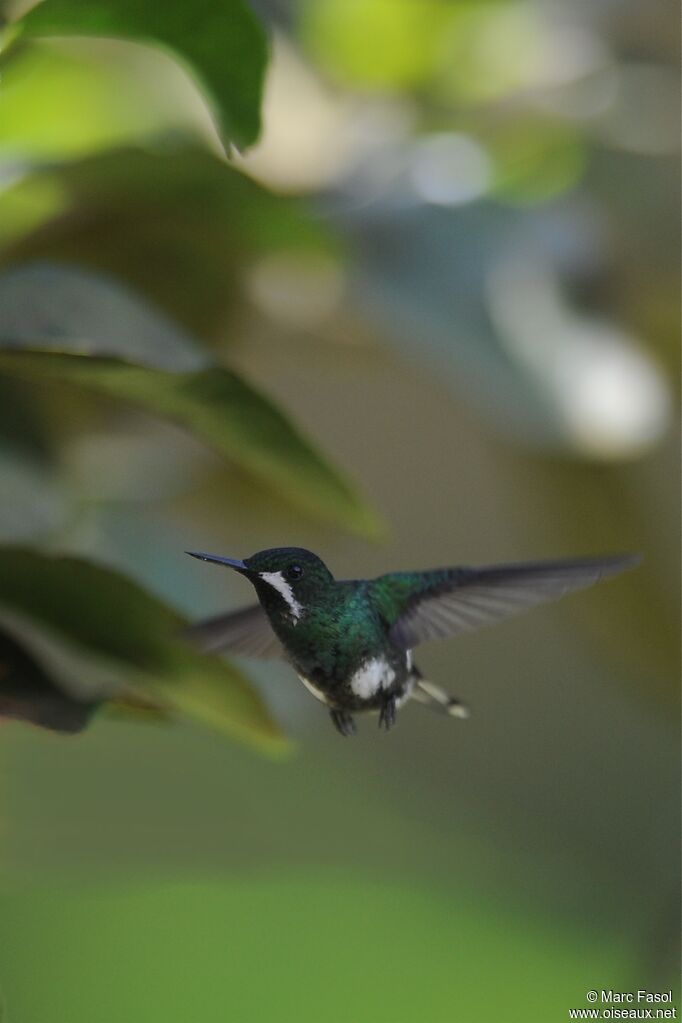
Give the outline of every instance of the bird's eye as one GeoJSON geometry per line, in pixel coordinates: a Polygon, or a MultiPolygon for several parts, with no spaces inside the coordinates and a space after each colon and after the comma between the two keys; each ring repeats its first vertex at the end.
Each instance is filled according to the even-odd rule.
{"type": "Polygon", "coordinates": [[[296,580],[300,578],[303,574],[303,570],[301,566],[297,564],[294,564],[289,567],[287,571],[287,575],[289,579],[296,580]]]}

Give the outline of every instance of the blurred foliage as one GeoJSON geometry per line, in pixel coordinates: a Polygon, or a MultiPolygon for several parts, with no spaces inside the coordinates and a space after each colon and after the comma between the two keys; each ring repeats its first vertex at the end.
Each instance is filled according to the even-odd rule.
{"type": "Polygon", "coordinates": [[[671,429],[679,377],[678,54],[667,0],[568,0],[560,5],[508,0],[228,0],[218,3],[12,0],[3,31],[0,74],[0,717],[40,728],[3,727],[3,755],[14,784],[3,786],[3,867],[10,878],[48,878],[51,888],[1,899],[0,976],[11,1021],[214,1018],[449,1020],[455,1017],[546,1023],[583,1004],[587,987],[669,986],[677,934],[677,778],[679,459],[671,429]],[[240,556],[284,541],[319,549],[342,574],[360,576],[409,566],[621,550],[641,551],[644,566],[624,579],[486,637],[423,652],[419,663],[473,702],[474,717],[457,733],[411,710],[389,741],[341,744],[321,725],[320,710],[277,664],[247,666],[266,700],[231,662],[198,655],[181,641],[184,622],[245,599],[240,583],[182,556],[187,546],[240,556]],[[300,757],[277,765],[221,741],[223,734],[271,754],[287,748],[265,702],[287,730],[306,734],[300,757]],[[97,874],[125,877],[111,892],[58,891],[54,877],[97,874]],[[371,505],[335,466],[351,467],[371,505]],[[209,727],[199,734],[178,724],[182,717],[209,727]],[[45,729],[79,739],[51,741],[45,729]]]}
{"type": "Polygon", "coordinates": [[[88,723],[92,715],[99,705],[97,700],[79,700],[69,697],[62,687],[52,679],[42,665],[9,635],[0,634],[0,715],[3,719],[25,721],[53,731],[70,733],[81,731],[88,723]]]}
{"type": "Polygon", "coordinates": [[[8,227],[9,233],[0,261],[13,265],[38,258],[86,264],[113,273],[147,295],[190,328],[209,339],[225,324],[238,298],[238,277],[244,261],[256,258],[261,252],[284,247],[317,255],[334,249],[322,230],[287,204],[249,181],[208,152],[189,147],[177,152],[116,151],[56,168],[49,167],[7,189],[0,200],[0,242],[8,227]],[[56,209],[47,210],[40,223],[33,222],[20,234],[14,226],[17,211],[33,205],[32,191],[38,181],[45,194],[61,197],[56,209]]]}
{"type": "MultiPolygon", "coordinates": [[[[140,691],[140,695],[186,713],[207,724],[258,745],[275,747],[284,740],[242,675],[222,661],[195,653],[179,640],[183,621],[163,604],[117,573],[74,558],[44,556],[29,550],[5,547],[0,550],[0,616],[9,614],[9,628],[55,672],[54,687],[91,706],[96,696],[100,701],[120,695],[126,687],[140,691]]],[[[9,682],[16,686],[17,659],[23,655],[11,636],[3,640],[11,655],[9,682]]],[[[39,668],[31,660],[33,680],[39,668]]]]}
{"type": "Polygon", "coordinates": [[[243,146],[253,143],[260,131],[260,100],[266,61],[266,44],[263,30],[244,0],[227,0],[219,6],[209,0],[189,7],[180,0],[159,5],[128,0],[47,0],[36,5],[17,23],[16,30],[25,37],[66,36],[70,35],[118,37],[165,47],[187,63],[209,90],[220,121],[228,138],[243,146]]]}
{"type": "Polygon", "coordinates": [[[303,36],[327,72],[354,86],[396,90],[417,85],[431,74],[434,61],[441,48],[443,30],[447,24],[447,10],[439,0],[425,0],[419,3],[412,0],[327,0],[321,3],[305,3],[302,8],[303,36]]]}
{"type": "Polygon", "coordinates": [[[99,67],[97,61],[48,45],[17,46],[5,55],[3,75],[3,113],[0,122],[0,141],[8,152],[29,153],[35,158],[63,160],[65,155],[76,156],[128,141],[137,134],[141,137],[157,129],[159,120],[163,115],[151,98],[148,106],[136,103],[137,92],[134,81],[131,87],[129,68],[122,67],[112,89],[112,67],[99,67]],[[78,118],[72,115],[78,109],[78,118]]]}
{"type": "Polygon", "coordinates": [[[71,384],[131,403],[182,424],[221,453],[267,483],[296,504],[325,518],[371,534],[377,522],[357,499],[350,489],[303,440],[286,418],[235,374],[224,368],[215,367],[192,373],[172,373],[111,358],[27,349],[29,350],[0,352],[0,372],[32,381],[71,384]]]}
{"type": "MultiPolygon", "coordinates": [[[[363,532],[376,532],[377,519],[272,404],[227,367],[207,365],[198,345],[135,298],[116,292],[116,285],[44,265],[5,282],[3,337],[4,352],[0,373],[33,383],[71,384],[131,403],[185,425],[235,464],[308,512],[363,532]],[[52,272],[52,291],[45,293],[44,271],[52,272]],[[55,352],[37,351],[42,339],[55,352]],[[119,353],[134,358],[131,363],[111,357],[119,353]],[[179,372],[190,363],[195,372],[179,372]]],[[[247,245],[259,246],[296,233],[302,245],[318,245],[316,230],[205,151],[191,148],[163,153],[119,152],[22,175],[1,197],[5,265],[17,266],[40,254],[108,270],[156,298],[187,325],[207,337],[232,303],[236,266],[224,244],[227,231],[234,251],[238,233],[247,245]]],[[[8,30],[7,91],[1,134],[14,158],[68,157],[110,146],[140,132],[159,129],[152,116],[127,118],[135,89],[113,89],[111,79],[99,75],[99,91],[85,87],[97,72],[85,62],[48,49],[33,49],[19,41],[54,35],[117,37],[164,46],[188,63],[207,88],[227,136],[240,145],[253,141],[259,131],[260,95],[266,55],[265,34],[246,5],[237,0],[190,11],[185,5],[87,4],[49,0],[34,7],[8,30]],[[79,113],[62,132],[63,114],[76,102],[79,113]]],[[[244,688],[237,675],[221,662],[198,673],[189,699],[173,679],[174,703],[210,720],[229,720],[230,701],[217,709],[210,679],[244,688]]],[[[72,597],[76,603],[112,600],[107,590],[89,593],[87,575],[72,597]]],[[[235,710],[234,732],[248,731],[235,710]]],[[[137,640],[129,635],[124,641],[137,656],[137,640]]],[[[64,397],[72,415],[73,399],[67,389],[64,397]]],[[[17,405],[7,410],[16,426],[17,405]]]]}

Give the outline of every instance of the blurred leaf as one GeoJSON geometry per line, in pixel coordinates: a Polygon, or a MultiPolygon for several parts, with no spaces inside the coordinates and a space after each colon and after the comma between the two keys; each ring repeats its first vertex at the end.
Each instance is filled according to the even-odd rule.
{"type": "Polygon", "coordinates": [[[271,486],[301,508],[342,526],[364,534],[376,534],[379,528],[377,518],[299,433],[292,423],[267,400],[231,371],[219,366],[191,373],[173,373],[132,364],[120,359],[51,352],[6,349],[0,352],[0,371],[26,379],[70,383],[129,402],[179,423],[248,472],[271,486]]]}
{"type": "Polygon", "coordinates": [[[102,706],[102,712],[109,719],[133,722],[168,723],[170,716],[167,707],[157,701],[130,692],[124,693],[109,700],[102,706]]]}
{"type": "MultiPolygon", "coordinates": [[[[256,746],[275,751],[284,747],[284,740],[262,702],[245,678],[225,661],[197,654],[177,638],[185,622],[173,610],[126,578],[109,569],[76,558],[52,556],[22,548],[0,547],[0,604],[29,624],[22,632],[36,648],[47,652],[62,644],[75,671],[80,663],[87,684],[90,667],[99,679],[107,676],[206,724],[256,746]]],[[[85,697],[82,680],[70,680],[85,697]]],[[[93,695],[100,699],[102,693],[99,687],[93,695]]]]}
{"type": "Polygon", "coordinates": [[[21,239],[64,211],[67,203],[67,195],[58,181],[51,177],[35,175],[28,178],[24,177],[24,166],[18,165],[14,171],[6,166],[2,168],[4,177],[3,186],[0,190],[0,248],[4,248],[21,239]]]}
{"type": "Polygon", "coordinates": [[[17,613],[0,604],[0,717],[28,722],[52,731],[70,733],[82,731],[89,723],[95,711],[102,709],[110,718],[167,723],[171,715],[169,704],[129,688],[118,671],[60,639],[55,634],[37,630],[34,622],[22,612],[17,613]]]}
{"type": "Polygon", "coordinates": [[[12,637],[0,630],[0,718],[28,722],[51,731],[66,733],[75,733],[83,730],[99,705],[99,700],[81,701],[62,691],[39,662],[12,637]]]}
{"type": "MultiPolygon", "coordinates": [[[[40,160],[73,158],[88,152],[123,144],[132,138],[158,135],[179,125],[172,120],[171,99],[164,110],[150,87],[143,91],[142,83],[134,76],[135,65],[130,61],[103,59],[102,53],[84,54],[66,52],[53,43],[38,42],[10,48],[3,63],[3,102],[0,123],[0,142],[3,164],[13,159],[40,160]]],[[[130,52],[130,47],[124,44],[123,49],[130,52]]]]}
{"type": "Polygon", "coordinates": [[[555,42],[548,33],[547,20],[541,8],[515,0],[459,0],[450,5],[450,15],[444,35],[445,43],[440,51],[438,91],[446,101],[455,101],[458,105],[470,103],[479,104],[503,100],[535,86],[542,87],[546,69],[546,53],[555,42]]]}
{"type": "Polygon", "coordinates": [[[333,245],[324,229],[296,202],[273,195],[203,149],[188,149],[150,153],[132,149],[101,155],[35,174],[0,193],[0,247],[5,266],[38,259],[77,263],[112,273],[150,298],[185,325],[205,338],[224,333],[244,264],[260,252],[283,248],[328,254],[333,245]],[[55,198],[36,214],[36,194],[55,198]]]}
{"type": "Polygon", "coordinates": [[[447,7],[438,0],[307,0],[302,9],[302,33],[309,46],[325,69],[347,84],[373,89],[398,89],[419,84],[429,76],[442,42],[441,34],[447,18],[447,7]]]}
{"type": "Polygon", "coordinates": [[[45,424],[44,416],[31,399],[31,389],[29,385],[6,379],[0,379],[0,443],[11,453],[18,453],[38,461],[46,459],[51,449],[52,435],[45,424]]]}
{"type": "Polygon", "coordinates": [[[61,351],[66,349],[84,354],[115,355],[163,368],[181,370],[197,369],[206,365],[206,356],[190,337],[158,310],[151,307],[131,291],[114,279],[71,266],[40,263],[25,265],[0,273],[0,307],[3,313],[0,328],[0,346],[19,347],[26,346],[61,351]]]}
{"type": "MultiPolygon", "coordinates": [[[[33,535],[45,533],[60,527],[68,515],[69,495],[61,481],[40,456],[40,449],[32,451],[28,443],[23,447],[3,444],[0,448],[0,478],[2,482],[2,499],[0,503],[0,534],[4,540],[25,541],[33,535]]],[[[0,436],[2,440],[3,427],[13,428],[17,435],[22,425],[20,419],[12,420],[15,407],[10,400],[8,410],[8,420],[0,419],[0,436]]],[[[0,384],[0,399],[5,395],[0,384]]]]}
{"type": "Polygon", "coordinates": [[[37,37],[70,35],[116,37],[159,46],[174,53],[193,70],[212,98],[218,122],[225,136],[241,147],[254,143],[260,131],[260,106],[264,74],[267,60],[267,42],[262,28],[246,3],[241,0],[224,0],[219,4],[206,0],[188,4],[181,0],[167,0],[163,4],[142,0],[43,0],[22,18],[18,25],[24,35],[37,37]]]}

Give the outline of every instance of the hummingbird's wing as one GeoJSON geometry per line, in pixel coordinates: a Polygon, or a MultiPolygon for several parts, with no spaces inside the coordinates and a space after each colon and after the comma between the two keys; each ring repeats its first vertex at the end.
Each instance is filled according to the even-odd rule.
{"type": "Polygon", "coordinates": [[[428,640],[455,636],[461,632],[476,629],[505,619],[542,603],[556,600],[568,593],[587,587],[600,580],[635,566],[640,560],[632,555],[613,557],[504,565],[479,568],[452,568],[419,573],[394,573],[377,578],[373,584],[375,600],[389,627],[389,637],[399,648],[408,649],[428,640]]]}
{"type": "Polygon", "coordinates": [[[196,623],[185,630],[184,637],[192,642],[204,652],[228,651],[237,655],[260,658],[275,658],[284,656],[284,651],[270,624],[266,614],[259,603],[240,610],[196,623]]]}

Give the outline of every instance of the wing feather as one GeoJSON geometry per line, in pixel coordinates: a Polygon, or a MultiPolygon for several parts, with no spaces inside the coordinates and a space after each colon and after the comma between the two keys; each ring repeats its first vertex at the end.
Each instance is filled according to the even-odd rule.
{"type": "Polygon", "coordinates": [[[196,623],[185,630],[184,637],[205,652],[228,651],[236,655],[266,659],[284,657],[284,651],[270,624],[266,614],[259,603],[240,610],[196,623]]]}
{"type": "Polygon", "coordinates": [[[543,603],[557,600],[568,593],[588,587],[598,581],[635,566],[640,559],[631,555],[613,557],[503,565],[478,568],[458,568],[422,573],[423,586],[415,592],[405,585],[406,573],[398,573],[381,577],[377,582],[391,598],[391,584],[394,579],[396,593],[404,595],[404,605],[389,631],[391,641],[406,650],[428,640],[450,637],[500,621],[543,603]]]}

